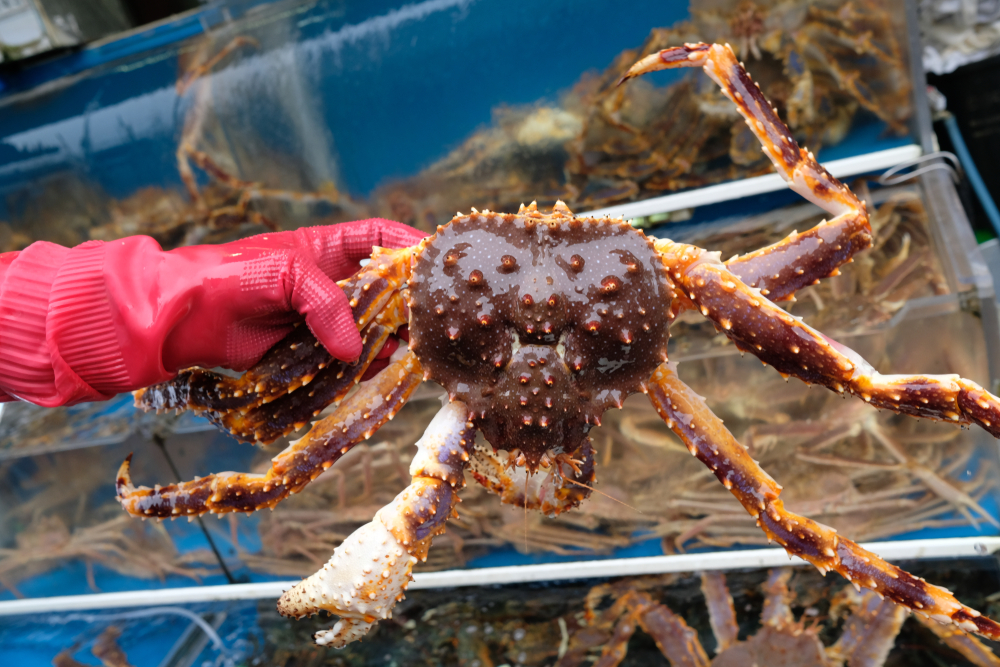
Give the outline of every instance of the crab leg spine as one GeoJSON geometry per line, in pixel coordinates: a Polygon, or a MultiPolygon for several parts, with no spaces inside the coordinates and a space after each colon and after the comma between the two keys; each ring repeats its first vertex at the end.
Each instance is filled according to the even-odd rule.
{"type": "Polygon", "coordinates": [[[707,465],[757,521],[769,539],[776,541],[791,555],[798,556],[816,566],[821,572],[836,571],[857,586],[864,586],[895,602],[941,623],[953,623],[966,632],[977,632],[992,639],[1000,639],[1000,624],[959,603],[950,592],[913,576],[838,534],[831,528],[785,510],[778,496],[781,487],[755,462],[698,395],[680,380],[671,363],[665,363],[655,371],[649,383],[650,400],[660,415],[697,458],[707,465]]]}
{"type": "Polygon", "coordinates": [[[215,474],[191,481],[154,488],[136,487],[132,484],[129,472],[131,455],[122,465],[117,476],[117,496],[124,509],[135,516],[162,518],[199,515],[205,513],[250,512],[275,505],[290,494],[297,492],[345,454],[356,444],[367,438],[398,412],[410,395],[422,381],[422,369],[414,354],[407,352],[343,402],[332,415],[316,423],[304,437],[291,445],[272,460],[272,468],[265,475],[231,472],[215,474]]]}
{"type": "Polygon", "coordinates": [[[734,104],[762,145],[762,149],[791,189],[836,217],[802,234],[794,233],[780,242],[726,262],[731,271],[774,301],[790,298],[794,292],[830,275],[836,275],[839,266],[849,261],[855,253],[872,245],[871,230],[865,205],[845,186],[818,163],[811,152],[799,147],[791,133],[740,63],[728,45],[690,44],[667,49],[646,57],[631,67],[622,81],[656,70],[681,67],[702,67],[734,104]]]}
{"type": "Polygon", "coordinates": [[[432,537],[444,531],[444,525],[458,501],[457,491],[464,486],[464,471],[476,432],[466,420],[468,408],[458,401],[444,405],[416,444],[418,451],[410,466],[411,484],[388,505],[380,510],[370,522],[353,533],[335,551],[329,562],[319,571],[287,591],[277,603],[280,614],[299,618],[325,609],[341,617],[331,629],[318,632],[315,636],[316,643],[339,648],[363,636],[379,618],[387,618],[412,578],[410,572],[414,563],[425,559],[432,537]]]}

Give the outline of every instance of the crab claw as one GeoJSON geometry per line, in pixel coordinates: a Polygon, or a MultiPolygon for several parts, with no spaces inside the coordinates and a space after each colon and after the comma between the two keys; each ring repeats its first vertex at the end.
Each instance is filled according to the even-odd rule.
{"type": "Polygon", "coordinates": [[[373,520],[353,533],[337,548],[329,561],[316,573],[285,592],[277,603],[277,611],[284,616],[300,618],[325,610],[341,617],[333,627],[316,633],[315,642],[320,645],[341,648],[365,635],[378,620],[389,618],[393,607],[411,580],[411,569],[417,559],[409,554],[380,519],[381,511],[373,520]]]}
{"type": "Polygon", "coordinates": [[[381,509],[372,520],[346,538],[323,568],[284,593],[277,605],[279,614],[299,618],[325,610],[341,617],[332,628],[318,632],[313,636],[318,645],[340,648],[364,636],[378,620],[389,618],[396,602],[401,599],[410,581],[413,564],[426,557],[432,538],[444,531],[444,525],[458,501],[457,491],[464,486],[464,473],[476,432],[467,423],[468,407],[458,401],[447,404],[440,410],[416,445],[418,451],[410,466],[411,484],[390,503],[381,509]]]}

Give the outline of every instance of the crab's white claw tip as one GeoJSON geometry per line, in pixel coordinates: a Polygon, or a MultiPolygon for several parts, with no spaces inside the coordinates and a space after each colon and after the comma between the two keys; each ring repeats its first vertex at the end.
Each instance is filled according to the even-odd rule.
{"type": "Polygon", "coordinates": [[[340,619],[332,628],[315,633],[314,640],[317,645],[341,649],[348,644],[365,636],[375,623],[360,621],[353,619],[340,619]]]}

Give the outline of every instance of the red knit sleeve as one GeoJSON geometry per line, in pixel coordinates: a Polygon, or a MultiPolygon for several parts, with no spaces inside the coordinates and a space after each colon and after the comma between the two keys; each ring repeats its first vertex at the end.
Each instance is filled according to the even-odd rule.
{"type": "Polygon", "coordinates": [[[170,326],[170,317],[151,327],[150,314],[160,295],[156,288],[158,260],[165,254],[150,237],[134,237],[109,243],[93,241],[71,249],[47,242],[35,242],[6,264],[0,287],[0,390],[6,395],[47,407],[107,399],[118,393],[167,379],[174,374],[162,366],[162,340],[170,326]]]}
{"type": "MultiPolygon", "coordinates": [[[[0,289],[1,291],[6,276],[7,270],[9,266],[19,254],[18,252],[9,252],[7,253],[0,254],[0,289]]],[[[0,389],[0,403],[16,400],[0,389]]]]}

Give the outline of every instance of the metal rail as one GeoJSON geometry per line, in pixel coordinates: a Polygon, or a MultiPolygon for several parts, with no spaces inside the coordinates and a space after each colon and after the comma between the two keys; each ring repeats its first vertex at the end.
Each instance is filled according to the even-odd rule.
{"type": "MultiPolygon", "coordinates": [[[[416,573],[409,589],[434,589],[656,574],[809,565],[804,560],[789,557],[781,548],[760,549],[574,562],[416,573]]],[[[279,581],[262,583],[191,587],[28,599],[0,602],[0,616],[117,608],[173,605],[222,601],[277,598],[298,581],[279,581]]],[[[862,546],[890,561],[985,556],[1000,551],[1000,536],[985,537],[908,540],[867,543],[862,546]]]]}
{"type": "MultiPolygon", "coordinates": [[[[733,181],[631,203],[611,206],[587,212],[577,212],[578,216],[601,217],[606,215],[612,217],[637,218],[702,206],[787,189],[787,183],[776,173],[733,181]]],[[[912,144],[822,163],[835,177],[840,178],[868,173],[880,172],[900,164],[914,160],[922,154],[920,146],[912,144]]]]}

